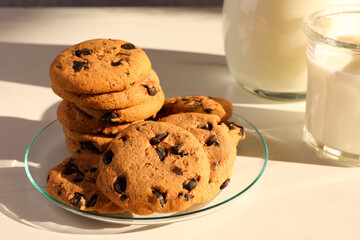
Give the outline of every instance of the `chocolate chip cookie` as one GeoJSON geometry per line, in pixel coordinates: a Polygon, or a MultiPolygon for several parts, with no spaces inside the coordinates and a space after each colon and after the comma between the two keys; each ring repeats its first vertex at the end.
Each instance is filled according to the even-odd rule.
{"type": "Polygon", "coordinates": [[[66,158],[63,162],[49,171],[47,177],[47,190],[50,195],[59,201],[63,203],[81,210],[88,211],[97,211],[101,213],[117,213],[124,212],[124,209],[113,203],[99,191],[96,185],[96,181],[99,171],[98,172],[99,155],[79,155],[66,158]]]}
{"type": "Polygon", "coordinates": [[[80,94],[72,92],[65,90],[54,84],[52,84],[52,88],[55,93],[62,98],[68,101],[88,107],[105,110],[118,109],[126,108],[143,103],[148,101],[152,101],[155,95],[162,91],[159,80],[155,72],[152,69],[150,76],[144,81],[136,83],[128,88],[122,91],[118,91],[99,94],[80,94]]]}
{"type": "Polygon", "coordinates": [[[164,93],[161,91],[153,97],[152,101],[148,101],[128,108],[121,109],[105,110],[101,110],[88,107],[81,105],[76,104],[77,107],[89,115],[97,119],[109,122],[118,122],[122,123],[139,121],[156,115],[163,105],[165,98],[164,93]]]}
{"type": "Polygon", "coordinates": [[[63,130],[66,138],[66,145],[70,154],[74,155],[77,154],[90,153],[99,154],[105,151],[108,146],[110,143],[114,138],[114,136],[101,134],[82,133],[74,131],[63,126],[63,130]]]}
{"type": "Polygon", "coordinates": [[[96,94],[123,90],[138,82],[142,82],[149,76],[151,68],[151,63],[145,52],[137,46],[131,43],[122,40],[108,39],[103,39],[99,38],[85,41],[70,47],[61,52],[53,61],[50,67],[49,75],[52,83],[56,86],[61,89],[80,94],[96,94]]]}
{"type": "Polygon", "coordinates": [[[160,118],[173,114],[184,112],[196,112],[210,114],[218,115],[221,119],[223,121],[229,118],[232,114],[232,104],[228,101],[224,99],[215,97],[201,96],[184,96],[182,97],[178,97],[166,99],[163,107],[159,112],[157,117],[160,118]]]}
{"type": "Polygon", "coordinates": [[[150,214],[154,212],[170,212],[179,211],[187,208],[194,204],[203,200],[203,193],[207,188],[209,180],[210,168],[208,159],[202,145],[191,133],[180,127],[168,123],[148,121],[134,124],[121,132],[112,142],[102,156],[99,165],[99,175],[97,180],[97,184],[100,190],[110,199],[119,206],[137,214],[150,214]]]}
{"type": "Polygon", "coordinates": [[[170,115],[159,120],[158,121],[170,123],[185,129],[194,135],[203,146],[209,160],[210,168],[210,177],[207,191],[204,195],[204,199],[208,200],[215,196],[220,190],[226,187],[229,182],[232,175],[232,170],[234,162],[236,158],[236,147],[237,145],[230,135],[227,125],[220,123],[220,118],[216,115],[212,115],[201,113],[189,112],[187,113],[182,113],[170,115]]]}
{"type": "Polygon", "coordinates": [[[87,114],[78,108],[73,103],[63,100],[59,105],[57,111],[57,117],[59,121],[63,126],[67,128],[78,132],[87,133],[101,133],[107,135],[115,135],[133,123],[119,123],[107,121],[103,121],[95,118],[87,114]]]}

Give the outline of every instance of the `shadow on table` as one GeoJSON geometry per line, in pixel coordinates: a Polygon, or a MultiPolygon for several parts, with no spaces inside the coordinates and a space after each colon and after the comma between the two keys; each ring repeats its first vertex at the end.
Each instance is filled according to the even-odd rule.
{"type": "MultiPolygon", "coordinates": [[[[269,148],[269,160],[324,165],[332,165],[317,157],[302,141],[302,129],[304,114],[297,112],[275,110],[259,108],[258,104],[281,104],[285,102],[277,102],[260,98],[244,91],[233,79],[228,71],[224,57],[215,55],[158,50],[146,50],[160,78],[162,86],[167,97],[198,94],[222,97],[227,99],[235,104],[234,111],[244,117],[257,127],[264,136],[269,148]],[[246,107],[241,105],[246,103],[246,107]]],[[[40,121],[36,121],[11,117],[0,117],[2,143],[0,147],[0,188],[2,192],[0,199],[0,213],[16,221],[38,228],[56,232],[73,233],[109,234],[141,231],[163,226],[131,226],[100,222],[72,214],[53,205],[34,188],[26,177],[23,164],[25,150],[33,137],[45,126],[56,118],[57,103],[48,108],[40,121]]],[[[48,68],[51,61],[65,46],[59,46],[24,44],[0,43],[0,73],[1,81],[7,81],[38,86],[50,87],[48,76],[48,68]]],[[[251,151],[245,151],[244,154],[251,155],[251,151]]],[[[31,92],[29,92],[29,99],[31,99],[31,92]]]]}

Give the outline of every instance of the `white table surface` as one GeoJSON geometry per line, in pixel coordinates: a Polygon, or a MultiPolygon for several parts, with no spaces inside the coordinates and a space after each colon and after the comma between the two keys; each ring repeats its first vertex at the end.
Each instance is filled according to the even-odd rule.
{"type": "Polygon", "coordinates": [[[1,136],[0,153],[0,228],[3,237],[14,239],[189,239],[360,239],[360,169],[343,167],[317,157],[302,141],[302,128],[304,117],[305,102],[279,102],[262,99],[246,92],[237,85],[227,70],[222,43],[221,8],[200,9],[180,8],[69,8],[16,9],[0,8],[0,132],[1,136]],[[60,100],[51,90],[48,75],[49,64],[60,51],[68,46],[84,40],[99,37],[124,39],[141,46],[148,54],[158,74],[167,97],[195,94],[223,97],[234,103],[237,111],[255,125],[265,137],[269,148],[269,162],[263,175],[257,183],[234,203],[218,212],[193,220],[158,226],[133,226],[105,223],[76,216],[59,209],[56,216],[50,216],[46,211],[52,203],[43,199],[41,195],[30,183],[25,174],[23,161],[26,148],[33,136],[44,126],[56,118],[56,107],[60,100]]]}

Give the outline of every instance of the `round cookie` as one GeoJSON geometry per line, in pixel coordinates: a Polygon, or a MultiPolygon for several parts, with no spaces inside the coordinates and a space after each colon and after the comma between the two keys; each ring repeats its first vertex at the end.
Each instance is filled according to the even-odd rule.
{"type": "Polygon", "coordinates": [[[178,97],[166,99],[163,107],[158,114],[157,118],[161,118],[173,114],[184,112],[195,112],[211,114],[218,115],[221,119],[223,121],[229,118],[232,114],[232,104],[228,101],[224,99],[215,97],[201,96],[184,96],[182,97],[178,97]]]}
{"type": "Polygon", "coordinates": [[[164,94],[162,91],[155,95],[152,101],[145,102],[131,107],[122,109],[104,110],[100,110],[76,104],[76,106],[87,114],[97,119],[109,122],[118,122],[122,123],[139,121],[156,115],[163,105],[165,98],[164,94]]]}
{"type": "Polygon", "coordinates": [[[47,177],[47,190],[50,195],[59,201],[73,207],[86,211],[97,211],[101,213],[117,213],[124,212],[124,210],[112,202],[99,191],[96,185],[96,181],[98,174],[98,166],[100,155],[93,155],[90,154],[86,155],[80,155],[67,158],[60,164],[49,171],[47,177]]]}
{"type": "Polygon", "coordinates": [[[55,93],[62,98],[68,101],[78,104],[96,109],[106,110],[127,108],[136,105],[140,104],[147,101],[151,101],[155,95],[162,91],[159,80],[155,72],[152,69],[150,76],[144,81],[137,83],[130,87],[122,91],[111,92],[107,93],[99,94],[80,94],[61,89],[61,88],[54,84],[52,84],[52,88],[55,93]]]}
{"type": "Polygon", "coordinates": [[[73,103],[63,100],[59,105],[57,111],[57,117],[60,123],[65,127],[73,130],[78,132],[89,133],[101,133],[107,135],[115,135],[133,123],[118,123],[106,121],[99,120],[87,114],[79,109],[73,103]]]}
{"type": "Polygon", "coordinates": [[[82,133],[71,130],[63,126],[63,130],[66,138],[66,144],[69,151],[72,155],[84,153],[85,152],[99,154],[105,151],[110,143],[114,138],[114,136],[100,134],[82,133]]]}
{"type": "Polygon", "coordinates": [[[50,67],[49,74],[51,83],[57,86],[61,89],[76,93],[94,94],[118,91],[122,91],[135,83],[143,81],[150,75],[151,63],[145,52],[137,46],[131,43],[122,40],[108,39],[103,39],[99,38],[85,41],[70,47],[61,52],[53,61],[50,67]]]}
{"type": "Polygon", "coordinates": [[[208,184],[210,171],[209,166],[209,161],[202,146],[196,138],[190,133],[184,129],[167,123],[148,121],[134,124],[120,133],[109,146],[108,150],[104,152],[99,163],[99,175],[97,180],[97,184],[99,188],[107,197],[120,206],[134,213],[143,215],[155,212],[170,212],[179,211],[187,208],[196,203],[203,201],[203,193],[206,189],[208,184]]]}
{"type": "Polygon", "coordinates": [[[215,196],[220,190],[226,187],[229,182],[232,175],[232,170],[234,162],[236,158],[236,150],[237,142],[235,143],[229,132],[229,128],[224,124],[219,123],[220,118],[216,115],[212,115],[201,113],[190,112],[186,113],[173,114],[158,120],[159,121],[176,125],[185,129],[194,135],[203,146],[209,160],[210,168],[210,177],[207,191],[203,199],[208,200],[215,196]]]}

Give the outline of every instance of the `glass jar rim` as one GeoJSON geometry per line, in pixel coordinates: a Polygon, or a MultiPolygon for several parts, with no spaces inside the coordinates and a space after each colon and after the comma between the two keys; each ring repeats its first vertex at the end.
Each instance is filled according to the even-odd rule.
{"type": "Polygon", "coordinates": [[[360,50],[360,44],[357,44],[338,40],[320,33],[313,28],[313,24],[319,20],[325,17],[342,14],[349,14],[349,13],[353,14],[355,13],[360,15],[360,4],[336,4],[320,10],[310,13],[303,18],[302,24],[303,30],[307,37],[308,37],[321,42],[332,46],[344,48],[354,50],[360,50]]]}

